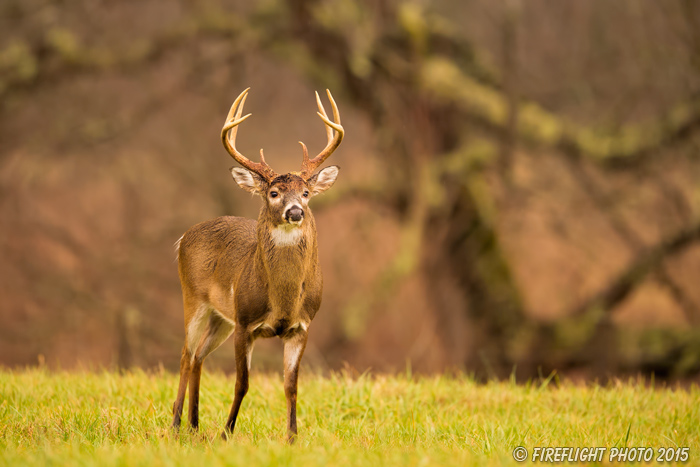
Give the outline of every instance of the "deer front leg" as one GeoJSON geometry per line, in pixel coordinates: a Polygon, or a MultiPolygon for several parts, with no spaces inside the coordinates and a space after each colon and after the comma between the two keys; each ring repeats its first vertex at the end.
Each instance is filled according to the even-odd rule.
{"type": "Polygon", "coordinates": [[[248,390],[249,384],[249,362],[253,344],[253,340],[251,334],[245,330],[243,326],[238,326],[234,332],[234,341],[236,364],[236,380],[235,395],[231,410],[223,432],[221,436],[225,441],[228,437],[228,435],[233,433],[237,417],[242,401],[248,390]]]}
{"type": "Polygon", "coordinates": [[[288,441],[291,445],[295,440],[297,432],[296,408],[298,373],[301,360],[306,344],[308,335],[306,331],[300,330],[284,341],[284,384],[285,394],[287,401],[287,415],[288,421],[287,426],[288,441]]]}

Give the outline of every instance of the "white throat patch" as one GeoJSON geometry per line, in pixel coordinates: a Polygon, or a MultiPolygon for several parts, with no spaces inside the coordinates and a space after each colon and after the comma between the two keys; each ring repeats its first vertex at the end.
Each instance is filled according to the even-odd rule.
{"type": "Polygon", "coordinates": [[[289,225],[281,225],[271,230],[272,239],[275,246],[293,246],[299,243],[303,235],[302,229],[298,227],[289,225]]]}

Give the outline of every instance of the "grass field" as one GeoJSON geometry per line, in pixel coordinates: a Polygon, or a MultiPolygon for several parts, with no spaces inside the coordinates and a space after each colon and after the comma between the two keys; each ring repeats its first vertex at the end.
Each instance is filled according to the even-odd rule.
{"type": "Polygon", "coordinates": [[[689,447],[689,465],[700,465],[700,392],[698,388],[655,388],[632,381],[604,386],[581,386],[553,381],[523,385],[500,383],[478,384],[466,377],[363,376],[355,379],[339,374],[324,377],[308,371],[301,373],[299,393],[299,439],[293,447],[285,445],[285,400],[280,376],[254,374],[234,435],[228,443],[217,439],[230,407],[235,378],[204,372],[202,384],[200,433],[193,434],[184,428],[180,437],[169,432],[177,376],[169,373],[53,372],[38,370],[0,371],[0,465],[50,464],[57,465],[353,465],[422,465],[516,464],[512,456],[513,448],[522,445],[531,451],[534,446],[609,447],[619,446],[689,447]]]}

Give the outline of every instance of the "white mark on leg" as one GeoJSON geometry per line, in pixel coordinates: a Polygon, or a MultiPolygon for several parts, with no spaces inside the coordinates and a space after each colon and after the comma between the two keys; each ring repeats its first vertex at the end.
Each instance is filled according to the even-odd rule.
{"type": "Polygon", "coordinates": [[[200,340],[206,328],[211,308],[208,303],[202,303],[197,309],[194,315],[191,319],[187,327],[187,345],[193,357],[200,340]]]}
{"type": "Polygon", "coordinates": [[[201,359],[202,360],[217,348],[231,335],[235,328],[235,323],[225,317],[217,310],[210,307],[201,322],[206,323],[203,327],[198,341],[193,341],[193,345],[196,345],[196,350],[193,354],[193,358],[201,359]]]}
{"type": "Polygon", "coordinates": [[[284,350],[284,354],[285,366],[286,371],[291,372],[297,367],[301,358],[302,350],[302,343],[296,340],[292,340],[285,342],[284,350]]]}
{"type": "Polygon", "coordinates": [[[308,324],[303,322],[302,320],[291,325],[290,327],[286,330],[291,331],[297,328],[301,328],[302,330],[306,332],[308,329],[308,324]]]}
{"type": "Polygon", "coordinates": [[[250,371],[252,362],[252,357],[254,345],[254,342],[251,342],[250,346],[248,350],[246,358],[247,360],[247,366],[249,371],[250,371]]]}

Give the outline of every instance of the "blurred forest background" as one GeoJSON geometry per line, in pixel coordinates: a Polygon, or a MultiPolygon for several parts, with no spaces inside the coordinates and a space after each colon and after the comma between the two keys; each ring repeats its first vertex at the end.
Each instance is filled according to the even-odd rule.
{"type": "MultiPolygon", "coordinates": [[[[277,172],[297,170],[301,163],[300,139],[315,153],[325,144],[324,126],[316,114],[313,90],[331,89],[339,104],[347,139],[329,162],[343,167],[337,185],[314,202],[325,282],[324,303],[312,327],[304,363],[321,369],[404,370],[408,361],[414,371],[466,370],[482,377],[536,377],[556,370],[577,379],[641,373],[671,378],[696,378],[700,366],[700,4],[692,0],[652,1],[438,0],[434,1],[354,0],[137,0],[2,0],[0,10],[0,364],[61,366],[177,367],[184,334],[180,291],[173,244],[194,223],[222,215],[256,217],[260,203],[235,186],[227,169],[233,164],[218,136],[231,102],[245,87],[253,87],[245,110],[254,113],[239,131],[238,148],[255,160],[260,146],[277,172]]],[[[256,346],[253,369],[281,368],[281,344],[273,339],[256,346]]],[[[229,341],[210,357],[206,366],[234,370],[233,345],[229,341]]]]}

